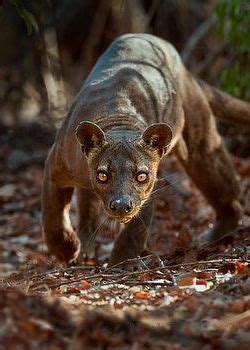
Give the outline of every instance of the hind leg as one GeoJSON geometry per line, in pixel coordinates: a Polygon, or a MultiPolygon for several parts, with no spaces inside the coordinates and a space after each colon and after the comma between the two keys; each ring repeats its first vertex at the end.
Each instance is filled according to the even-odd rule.
{"type": "MultiPolygon", "coordinates": [[[[226,233],[233,231],[237,226],[242,215],[242,208],[240,202],[240,188],[238,179],[233,167],[230,157],[224,146],[220,136],[217,131],[214,118],[208,106],[205,104],[203,110],[203,115],[201,112],[198,117],[194,110],[191,117],[187,118],[183,136],[177,147],[177,155],[179,159],[184,166],[186,171],[198,188],[203,194],[214,209],[216,214],[216,221],[212,229],[207,232],[204,238],[210,241],[217,239],[226,233]]],[[[198,113],[202,110],[198,108],[198,113]]]]}
{"type": "Polygon", "coordinates": [[[77,234],[80,240],[81,244],[81,249],[79,258],[80,260],[86,257],[93,258],[95,254],[95,239],[97,227],[97,219],[98,215],[97,212],[99,200],[92,191],[86,189],[78,188],[76,189],[77,201],[78,216],[77,229],[77,234]]]}
{"type": "Polygon", "coordinates": [[[242,208],[239,201],[240,197],[240,193],[239,184],[228,154],[222,145],[214,151],[210,153],[200,151],[198,155],[193,158],[190,157],[188,162],[182,162],[187,172],[199,189],[207,199],[214,209],[216,214],[216,221],[213,228],[207,232],[206,239],[210,240],[214,240],[227,233],[234,230],[237,226],[242,214],[242,208]]]}

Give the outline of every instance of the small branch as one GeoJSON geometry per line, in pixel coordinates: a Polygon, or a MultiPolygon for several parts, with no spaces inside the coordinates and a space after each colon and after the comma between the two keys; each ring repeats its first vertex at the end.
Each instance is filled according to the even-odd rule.
{"type": "MultiPolygon", "coordinates": [[[[179,267],[184,267],[197,265],[201,265],[215,263],[224,263],[229,262],[234,263],[240,260],[238,259],[216,259],[212,260],[198,261],[189,262],[173,265],[162,267],[158,267],[151,269],[147,269],[139,271],[132,272],[124,271],[122,273],[112,274],[108,274],[103,272],[92,275],[86,276],[82,276],[79,278],[73,280],[65,281],[57,283],[51,285],[47,285],[50,289],[59,287],[62,285],[68,285],[72,284],[77,283],[84,279],[88,281],[99,279],[108,279],[112,280],[112,283],[118,282],[119,284],[121,281],[126,284],[126,279],[131,277],[140,275],[146,272],[149,273],[155,273],[158,271],[168,271],[172,269],[175,269],[179,267]]],[[[39,290],[40,288],[44,287],[44,283],[45,282],[41,281],[42,286],[37,286],[32,289],[32,286],[30,286],[30,289],[35,290],[39,290]]],[[[137,260],[139,262],[141,258],[137,258],[133,259],[128,259],[133,261],[137,260]]],[[[111,268],[105,270],[105,272],[110,271],[111,268]]],[[[250,263],[250,260],[245,260],[245,262],[250,263]]],[[[127,261],[123,262],[126,263],[127,261]]]]}
{"type": "Polygon", "coordinates": [[[185,65],[188,65],[188,63],[193,53],[200,42],[205,38],[208,33],[215,25],[217,21],[216,16],[211,16],[198,27],[195,31],[190,37],[181,54],[182,59],[185,65]]]}
{"type": "Polygon", "coordinates": [[[60,109],[65,109],[65,107],[68,103],[68,97],[62,74],[60,62],[59,57],[59,52],[56,29],[50,28],[45,31],[44,34],[45,60],[42,71],[43,80],[46,87],[48,98],[48,109],[51,114],[53,110],[53,114],[57,119],[60,115],[60,109]]]}
{"type": "Polygon", "coordinates": [[[237,233],[243,233],[245,230],[248,231],[250,230],[250,227],[239,227],[234,230],[227,233],[223,235],[217,239],[212,241],[212,242],[205,243],[200,246],[198,250],[197,254],[201,254],[205,252],[210,248],[215,245],[216,245],[220,242],[224,240],[224,239],[236,234],[237,233]]]}
{"type": "Polygon", "coordinates": [[[224,42],[226,43],[223,43],[213,51],[212,51],[210,55],[208,55],[206,59],[197,66],[194,73],[198,76],[200,76],[205,73],[205,72],[214,62],[223,52],[227,47],[228,45],[228,43],[224,42]]]}
{"type": "Polygon", "coordinates": [[[148,28],[150,24],[158,9],[160,2],[160,0],[153,0],[147,14],[148,18],[147,19],[147,26],[148,28]]]}
{"type": "MultiPolygon", "coordinates": [[[[78,270],[84,270],[88,271],[93,270],[96,268],[96,266],[85,266],[79,265],[81,266],[73,266],[65,268],[57,269],[51,271],[47,271],[43,273],[37,274],[30,277],[29,278],[29,279],[33,279],[38,278],[45,277],[51,274],[61,273],[73,271],[78,270]]],[[[99,268],[101,269],[101,267],[98,267],[99,268]]]]}
{"type": "Polygon", "coordinates": [[[110,271],[115,268],[129,264],[135,262],[142,262],[140,261],[145,260],[152,257],[156,257],[155,256],[154,254],[151,254],[146,256],[140,257],[138,259],[138,257],[130,259],[128,259],[126,260],[109,267],[108,267],[106,271],[110,271]]]}
{"type": "Polygon", "coordinates": [[[149,281],[140,281],[132,280],[130,281],[126,281],[126,285],[136,285],[153,286],[172,286],[175,284],[171,281],[153,281],[155,280],[149,281]]]}

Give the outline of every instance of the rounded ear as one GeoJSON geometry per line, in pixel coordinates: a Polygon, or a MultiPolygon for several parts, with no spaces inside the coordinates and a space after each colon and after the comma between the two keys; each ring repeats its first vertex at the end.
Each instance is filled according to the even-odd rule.
{"type": "Polygon", "coordinates": [[[143,141],[146,145],[157,149],[160,155],[161,156],[165,154],[169,145],[171,142],[173,133],[171,128],[168,124],[164,123],[157,123],[149,126],[144,132],[142,136],[143,141]]]}
{"type": "Polygon", "coordinates": [[[100,148],[103,144],[105,141],[105,135],[101,128],[96,124],[88,121],[83,121],[77,126],[75,134],[78,141],[86,155],[95,148],[100,148]]]}

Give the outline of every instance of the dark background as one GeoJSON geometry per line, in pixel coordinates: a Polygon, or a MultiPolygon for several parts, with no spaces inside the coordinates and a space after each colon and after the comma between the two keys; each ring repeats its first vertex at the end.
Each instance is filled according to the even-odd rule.
{"type": "MultiPolygon", "coordinates": [[[[249,99],[250,95],[250,17],[249,2],[245,0],[101,0],[6,0],[1,2],[0,16],[0,159],[2,166],[14,170],[26,164],[30,159],[34,162],[42,162],[51,143],[57,126],[66,114],[72,100],[99,56],[119,34],[131,32],[149,32],[170,41],[177,49],[181,55],[185,64],[193,74],[241,98],[249,99]]],[[[249,129],[219,124],[221,132],[227,136],[226,142],[232,151],[244,156],[248,154],[249,129]]]]}

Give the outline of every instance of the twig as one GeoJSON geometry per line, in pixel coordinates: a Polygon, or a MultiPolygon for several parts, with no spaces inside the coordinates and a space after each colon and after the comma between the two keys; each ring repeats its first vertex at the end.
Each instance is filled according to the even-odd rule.
{"type": "MultiPolygon", "coordinates": [[[[57,269],[50,271],[48,271],[38,274],[28,277],[30,279],[39,278],[47,276],[51,274],[62,273],[70,271],[81,270],[92,270],[96,268],[96,266],[85,266],[79,265],[81,266],[73,266],[65,268],[57,269]]],[[[98,268],[102,269],[101,265],[100,268],[98,265],[98,268]]]]}
{"type": "Polygon", "coordinates": [[[200,41],[204,39],[208,33],[215,25],[217,21],[216,16],[211,16],[200,25],[190,37],[181,54],[182,59],[185,65],[187,65],[193,52],[198,45],[200,41]]]}
{"type": "Polygon", "coordinates": [[[146,27],[149,27],[150,24],[158,9],[160,2],[160,0],[153,0],[151,3],[151,5],[148,11],[147,16],[148,16],[147,21],[146,27]]]}
{"type": "Polygon", "coordinates": [[[126,260],[116,264],[107,268],[106,271],[111,271],[113,269],[119,267],[117,266],[122,266],[126,265],[130,263],[136,262],[147,259],[151,257],[155,257],[154,253],[149,255],[141,257],[137,258],[139,257],[128,259],[126,260]]]}
{"type": "Polygon", "coordinates": [[[161,259],[159,255],[155,254],[155,256],[159,264],[159,266],[164,268],[165,267],[164,263],[161,259]]]}
{"type": "MultiPolygon", "coordinates": [[[[96,279],[108,279],[112,279],[115,283],[118,279],[120,281],[126,279],[127,277],[136,276],[146,272],[149,273],[160,271],[175,269],[179,267],[191,266],[204,264],[219,263],[231,262],[234,263],[240,260],[238,259],[215,259],[213,260],[209,260],[188,262],[180,264],[166,266],[164,267],[157,267],[152,269],[148,269],[141,271],[129,272],[123,271],[122,273],[114,274],[110,274],[100,273],[92,275],[87,276],[83,276],[79,278],[73,280],[56,283],[49,286],[50,289],[59,287],[62,285],[67,285],[77,283],[84,279],[88,281],[90,281],[96,279]]],[[[129,259],[129,261],[133,260],[134,261],[137,259],[138,262],[140,260],[137,258],[135,259],[129,259]]],[[[250,260],[244,260],[248,263],[250,263],[250,260]]],[[[110,270],[110,268],[105,270],[106,271],[110,270]]],[[[39,285],[38,288],[35,288],[36,290],[39,289],[39,285]]],[[[40,282],[44,285],[42,281],[40,282]]]]}
{"type": "Polygon", "coordinates": [[[151,280],[153,281],[142,281],[133,280],[129,281],[126,281],[126,284],[129,285],[137,285],[154,286],[158,286],[156,285],[163,286],[170,286],[174,285],[174,282],[172,281],[160,281],[162,282],[155,280],[157,281],[151,280]]]}
{"type": "Polygon", "coordinates": [[[223,43],[213,51],[212,51],[210,55],[207,56],[206,60],[202,62],[198,65],[197,66],[194,73],[198,76],[200,76],[205,73],[205,72],[218,57],[223,51],[227,48],[228,44],[226,41],[225,43],[223,43]]]}
{"type": "Polygon", "coordinates": [[[92,61],[95,59],[94,55],[97,47],[100,42],[101,39],[104,32],[105,27],[107,18],[110,11],[111,6],[110,2],[108,2],[105,0],[101,0],[95,14],[89,34],[83,49],[81,55],[84,56],[84,60],[86,69],[89,70],[91,66],[92,61]]]}
{"type": "Polygon", "coordinates": [[[147,265],[140,256],[139,258],[139,261],[141,264],[145,269],[146,270],[148,270],[149,269],[147,265]]]}
{"type": "Polygon", "coordinates": [[[234,230],[223,235],[217,239],[212,241],[213,242],[209,242],[202,245],[201,246],[198,250],[197,254],[201,254],[205,252],[207,249],[213,246],[219,242],[225,239],[226,238],[230,237],[230,236],[235,234],[236,233],[240,233],[245,230],[250,230],[250,227],[239,227],[234,230]]]}

